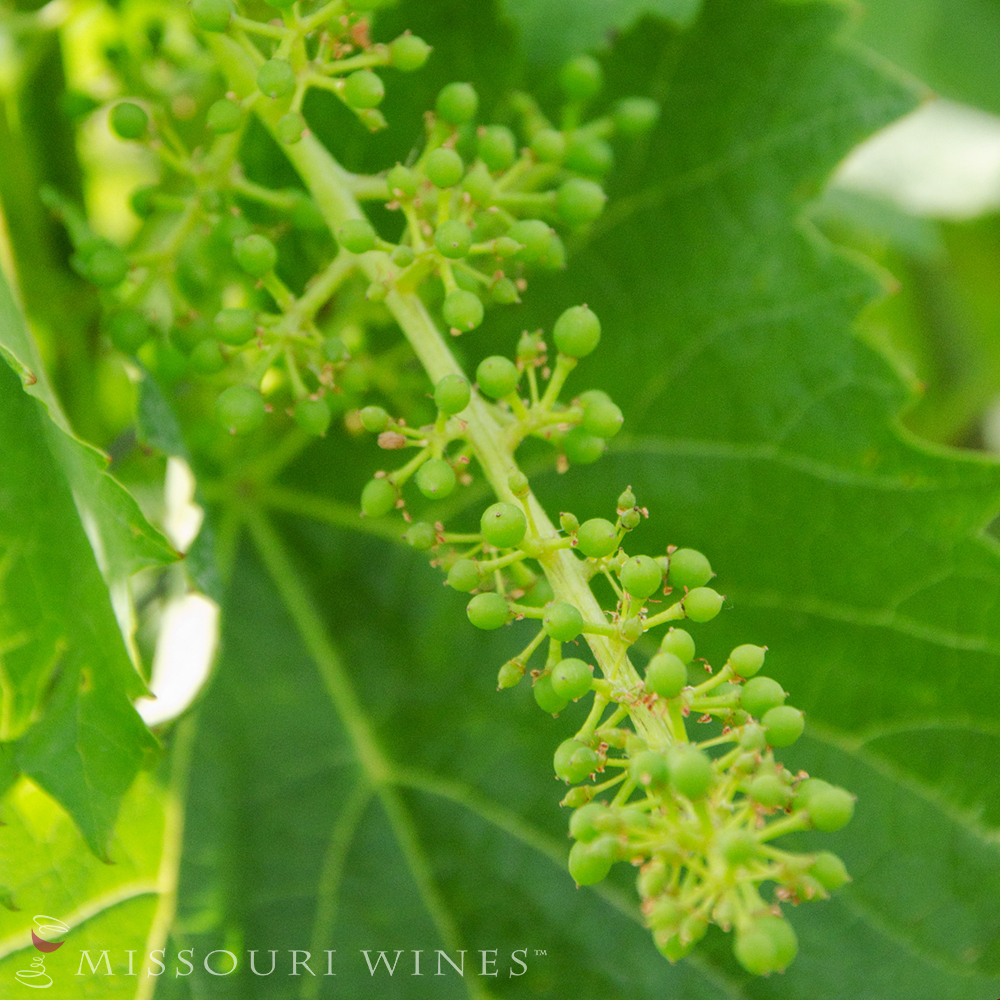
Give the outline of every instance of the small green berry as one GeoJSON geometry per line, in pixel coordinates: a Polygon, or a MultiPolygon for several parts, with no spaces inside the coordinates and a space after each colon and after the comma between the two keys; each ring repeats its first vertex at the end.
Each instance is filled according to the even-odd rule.
{"type": "Polygon", "coordinates": [[[569,701],[576,701],[590,690],[592,685],[592,667],[584,661],[576,658],[565,658],[555,665],[551,673],[551,682],[555,693],[569,701]]]}
{"type": "Polygon", "coordinates": [[[711,760],[705,752],[692,746],[683,746],[674,750],[669,759],[670,782],[676,790],[691,800],[703,798],[709,791],[714,781],[714,771],[711,760]]]}
{"type": "Polygon", "coordinates": [[[521,542],[527,530],[527,522],[524,514],[520,507],[504,502],[497,502],[488,507],[481,517],[480,525],[483,536],[488,543],[498,548],[512,548],[521,542]]]}
{"type": "Polygon", "coordinates": [[[610,169],[614,161],[613,150],[607,142],[598,138],[575,137],[568,142],[563,164],[570,169],[591,177],[600,177],[605,175],[610,169]]]}
{"type": "Polygon", "coordinates": [[[854,796],[842,788],[832,786],[819,789],[809,796],[807,808],[808,814],[813,827],[824,832],[835,832],[847,825],[853,815],[855,802],[854,796]]]}
{"type": "Polygon", "coordinates": [[[766,648],[749,644],[743,644],[732,651],[728,659],[728,663],[738,677],[749,678],[757,674],[764,663],[766,648]]]}
{"type": "Polygon", "coordinates": [[[243,115],[240,106],[235,102],[224,98],[214,102],[208,109],[206,123],[209,130],[217,134],[226,134],[234,132],[240,127],[243,115]]]}
{"type": "Polygon", "coordinates": [[[361,495],[361,508],[364,515],[373,518],[383,517],[395,508],[397,500],[396,490],[386,478],[373,478],[365,486],[361,495]]]}
{"type": "Polygon", "coordinates": [[[375,73],[366,69],[362,69],[348,75],[344,81],[343,95],[346,102],[350,107],[357,109],[369,109],[377,107],[382,101],[385,95],[384,85],[380,77],[375,73]]]}
{"type": "Polygon", "coordinates": [[[495,281],[491,289],[491,296],[495,302],[501,305],[512,305],[520,302],[520,296],[516,284],[510,279],[506,277],[501,277],[495,281]]]}
{"type": "Polygon", "coordinates": [[[593,558],[599,558],[611,555],[618,548],[618,534],[614,524],[602,518],[592,518],[580,525],[577,533],[578,547],[587,556],[593,558]]]}
{"type": "Polygon", "coordinates": [[[361,409],[359,414],[362,425],[369,433],[379,434],[386,430],[390,421],[390,417],[387,411],[380,406],[370,405],[361,409]]]}
{"type": "Polygon", "coordinates": [[[299,427],[310,435],[320,437],[325,436],[331,421],[331,414],[328,404],[322,399],[303,398],[296,403],[293,411],[295,420],[299,427]]]}
{"type": "Polygon", "coordinates": [[[491,172],[498,172],[505,170],[511,166],[517,155],[516,140],[512,131],[504,126],[483,126],[478,133],[478,155],[491,172]]]}
{"type": "Polygon", "coordinates": [[[201,317],[197,317],[186,323],[180,323],[172,327],[169,334],[170,340],[181,352],[189,355],[202,340],[211,337],[213,330],[212,325],[201,317]]]}
{"type": "Polygon", "coordinates": [[[594,463],[602,456],[606,448],[605,441],[601,438],[588,433],[580,427],[574,427],[565,436],[562,443],[563,450],[568,460],[575,465],[585,465],[594,463]]]}
{"type": "Polygon", "coordinates": [[[419,551],[426,551],[432,548],[436,542],[436,533],[433,525],[426,522],[416,522],[410,526],[403,536],[405,542],[419,551]]]}
{"type": "Polygon", "coordinates": [[[224,308],[216,316],[214,322],[216,338],[227,345],[234,346],[240,346],[246,343],[256,334],[256,316],[252,310],[244,308],[224,308]]]}
{"type": "Polygon", "coordinates": [[[527,477],[520,469],[515,469],[508,475],[508,487],[513,495],[520,499],[526,497],[530,490],[530,485],[527,477]]]}
{"type": "Polygon", "coordinates": [[[808,807],[812,797],[821,791],[825,791],[836,787],[822,779],[814,778],[808,778],[800,783],[795,789],[795,798],[793,802],[793,809],[797,811],[808,807]]]}
{"type": "Polygon", "coordinates": [[[337,237],[341,245],[351,253],[361,254],[374,249],[377,235],[373,227],[366,219],[357,218],[347,220],[337,229],[337,237]]]}
{"type": "Polygon", "coordinates": [[[565,153],[566,145],[565,137],[562,132],[552,129],[541,129],[532,138],[530,146],[533,153],[540,162],[550,163],[557,163],[561,161],[565,153]]]}
{"type": "Polygon", "coordinates": [[[580,358],[590,354],[599,344],[601,333],[601,325],[597,316],[585,305],[571,307],[564,311],[556,321],[553,330],[553,338],[558,349],[569,357],[580,358]]]}
{"type": "Polygon", "coordinates": [[[390,190],[394,195],[411,198],[416,194],[418,186],[416,177],[412,171],[398,163],[387,172],[387,182],[390,190]]]}
{"type": "Polygon", "coordinates": [[[568,863],[569,873],[576,883],[581,886],[597,884],[606,878],[617,855],[617,840],[610,836],[603,836],[590,842],[576,841],[570,851],[568,863]]]}
{"type": "Polygon", "coordinates": [[[587,101],[596,96],[603,87],[604,79],[603,71],[596,59],[588,55],[580,55],[568,61],[561,69],[559,79],[560,85],[567,98],[576,101],[587,101]]]}
{"type": "Polygon", "coordinates": [[[461,331],[468,331],[476,328],[481,324],[484,317],[484,305],[477,294],[463,289],[457,289],[448,293],[442,305],[442,314],[450,329],[461,331]]]}
{"type": "Polygon", "coordinates": [[[546,608],[543,620],[543,626],[547,635],[556,640],[562,642],[572,641],[581,633],[583,625],[582,615],[576,607],[568,602],[559,601],[551,604],[546,608]]]}
{"type": "Polygon", "coordinates": [[[262,93],[273,99],[288,97],[294,92],[296,85],[295,73],[291,65],[287,60],[278,58],[268,60],[261,65],[257,74],[257,86],[262,93]]]}
{"type": "Polygon", "coordinates": [[[574,739],[569,739],[560,744],[555,752],[553,762],[556,775],[568,784],[573,784],[583,781],[598,768],[599,758],[594,750],[574,739]]]}
{"type": "Polygon", "coordinates": [[[234,9],[230,0],[192,0],[190,7],[193,20],[203,30],[211,32],[223,32],[227,30],[234,9]]]}
{"type": "Polygon", "coordinates": [[[459,259],[467,255],[472,242],[472,232],[463,222],[456,220],[449,220],[442,223],[435,232],[434,241],[438,252],[448,259],[459,259]]]}
{"type": "Polygon", "coordinates": [[[758,855],[760,844],[756,837],[748,830],[741,828],[737,828],[721,835],[718,842],[719,850],[728,865],[742,865],[752,860],[758,855]]]}
{"type": "Polygon", "coordinates": [[[483,360],[477,368],[477,382],[482,392],[491,397],[497,399],[503,398],[515,390],[520,379],[520,373],[516,366],[510,359],[495,354],[483,360]]]}
{"type": "Polygon", "coordinates": [[[460,592],[469,593],[480,585],[480,574],[478,566],[474,560],[462,558],[454,563],[448,573],[447,584],[454,589],[460,592]]]}
{"type": "Polygon", "coordinates": [[[695,622],[702,623],[709,621],[716,617],[721,609],[724,601],[724,597],[710,588],[700,587],[692,590],[685,596],[683,603],[684,610],[688,618],[695,622]]]}
{"type": "Polygon", "coordinates": [[[402,72],[413,72],[423,67],[427,60],[432,48],[421,38],[408,32],[394,39],[389,45],[391,65],[402,72]]]}
{"type": "Polygon", "coordinates": [[[495,189],[495,182],[487,167],[484,163],[480,162],[474,165],[466,174],[462,182],[462,190],[468,194],[472,201],[480,205],[486,205],[492,200],[495,189]]]}
{"type": "Polygon", "coordinates": [[[404,245],[398,245],[392,250],[391,257],[393,263],[400,267],[405,268],[410,266],[415,261],[415,254],[411,247],[404,245]]]}
{"type": "Polygon", "coordinates": [[[226,364],[226,360],[220,349],[218,341],[213,338],[209,338],[201,341],[192,349],[188,363],[192,371],[202,375],[212,375],[222,371],[226,364]]]}
{"type": "Polygon", "coordinates": [[[797,940],[790,924],[781,918],[768,915],[759,917],[748,927],[738,928],[733,947],[735,957],[744,969],[754,975],[768,975],[773,972],[782,971],[794,958],[797,951],[797,940]]]}
{"type": "Polygon", "coordinates": [[[567,534],[572,534],[577,532],[581,526],[575,515],[570,512],[562,512],[560,515],[560,528],[567,534]]]}
{"type": "Polygon", "coordinates": [[[236,385],[225,389],[216,400],[215,409],[220,423],[232,434],[247,434],[258,428],[264,421],[266,413],[263,399],[258,391],[249,387],[236,385]]]}
{"type": "Polygon", "coordinates": [[[616,435],[621,428],[624,419],[621,410],[606,394],[599,390],[591,390],[582,394],[580,398],[580,403],[584,411],[580,426],[587,432],[604,439],[609,439],[616,435]]]}
{"type": "Polygon", "coordinates": [[[819,852],[809,870],[811,875],[829,892],[835,891],[850,881],[850,877],[842,860],[836,855],[830,852],[819,852]]]}
{"type": "Polygon", "coordinates": [[[620,578],[623,587],[631,596],[641,601],[649,597],[658,590],[662,583],[662,571],[658,563],[649,556],[641,555],[627,559],[620,572],[620,578]]]}
{"type": "Polygon", "coordinates": [[[128,258],[122,250],[108,241],[97,240],[80,249],[74,261],[82,276],[95,285],[102,288],[113,288],[120,284],[128,274],[129,266],[128,258]]]}
{"type": "Polygon", "coordinates": [[[599,822],[607,810],[607,806],[600,802],[591,802],[576,809],[572,814],[569,821],[569,834],[573,839],[581,842],[588,843],[596,839],[601,833],[599,822]]]}
{"type": "Polygon", "coordinates": [[[556,693],[552,686],[550,674],[542,674],[536,678],[532,689],[534,698],[539,707],[546,713],[554,715],[564,710],[569,703],[556,693]]]}
{"type": "Polygon", "coordinates": [[[291,111],[279,118],[275,125],[275,132],[279,140],[286,145],[293,145],[300,141],[307,127],[305,120],[299,112],[291,111]]]}
{"type": "Polygon", "coordinates": [[[629,777],[642,787],[661,787],[667,784],[669,777],[669,768],[667,759],[661,752],[647,750],[638,753],[632,758],[629,764],[629,777]]]}
{"type": "Polygon", "coordinates": [[[464,166],[461,156],[453,149],[446,147],[439,147],[427,154],[424,163],[424,170],[428,179],[437,187],[443,189],[454,187],[461,181],[464,173],[464,166]]]}
{"type": "Polygon", "coordinates": [[[471,389],[469,383],[463,376],[456,374],[450,374],[441,378],[436,385],[434,391],[434,400],[441,412],[450,415],[458,414],[469,404],[471,397],[471,389]]]}
{"type": "Polygon", "coordinates": [[[516,661],[508,661],[502,665],[498,673],[498,690],[504,690],[515,686],[520,682],[524,675],[525,669],[524,665],[516,661]]]}
{"type": "Polygon", "coordinates": [[[262,277],[273,269],[277,261],[277,251],[273,243],[264,236],[257,234],[252,234],[237,242],[235,249],[235,258],[242,270],[252,277],[257,278],[262,277]]]}
{"type": "Polygon", "coordinates": [[[639,97],[626,97],[616,103],[613,113],[614,120],[619,132],[623,135],[631,137],[640,135],[651,130],[659,119],[660,107],[658,103],[652,99],[639,97]]]}
{"type": "Polygon", "coordinates": [[[756,724],[748,724],[744,728],[740,736],[739,744],[741,748],[746,751],[763,751],[767,745],[767,736],[763,727],[756,724]]]}
{"type": "Polygon", "coordinates": [[[548,224],[540,220],[534,219],[525,219],[514,223],[507,232],[507,236],[521,245],[523,249],[519,250],[516,255],[516,259],[529,264],[538,263],[548,251],[551,243],[554,232],[548,224]]]}
{"type": "Polygon", "coordinates": [[[127,309],[113,315],[108,323],[108,334],[112,342],[117,349],[128,354],[134,354],[142,345],[148,341],[152,333],[149,323],[142,314],[135,310],[127,309]]]}
{"type": "Polygon", "coordinates": [[[445,86],[439,93],[436,100],[436,111],[442,119],[454,125],[460,125],[472,119],[478,110],[478,96],[471,84],[458,82],[454,82],[445,86]]]}
{"type": "Polygon", "coordinates": [[[778,682],[768,677],[756,677],[746,682],[743,686],[740,697],[741,707],[752,716],[760,718],[770,709],[783,704],[786,694],[778,682]]]}
{"type": "Polygon", "coordinates": [[[676,549],[669,557],[668,580],[672,587],[693,589],[704,586],[714,575],[708,560],[703,554],[693,549],[676,549]]]}
{"type": "Polygon", "coordinates": [[[339,337],[333,336],[325,339],[322,348],[323,355],[326,360],[335,364],[346,361],[349,357],[349,353],[345,344],[339,337]]]}
{"type": "Polygon", "coordinates": [[[652,658],[647,668],[645,681],[647,689],[664,698],[676,698],[687,684],[687,669],[685,663],[678,657],[671,653],[659,652],[652,658]]]}
{"type": "Polygon", "coordinates": [[[451,465],[445,459],[430,459],[420,466],[415,477],[416,484],[421,493],[428,499],[443,499],[452,493],[457,483],[456,475],[451,465]]]}
{"type": "Polygon", "coordinates": [[[751,799],[766,808],[785,808],[792,796],[791,788],[775,773],[762,773],[753,778],[748,787],[748,794],[751,799]]]}
{"type": "Polygon", "coordinates": [[[671,653],[687,664],[693,660],[695,652],[695,642],[688,632],[682,629],[672,627],[663,637],[660,646],[661,652],[671,653]]]}
{"type": "Polygon", "coordinates": [[[801,736],[804,729],[804,717],[802,712],[790,706],[781,705],[773,708],[764,713],[761,721],[766,730],[768,742],[772,747],[783,748],[791,745],[801,736]]]}
{"type": "Polygon", "coordinates": [[[582,178],[571,178],[561,185],[557,193],[556,206],[561,221],[573,226],[585,225],[597,219],[603,211],[607,198],[601,186],[594,181],[582,178]]]}
{"type": "Polygon", "coordinates": [[[125,101],[118,104],[111,110],[110,118],[111,126],[120,138],[130,140],[138,140],[146,134],[148,123],[148,115],[140,106],[132,102],[125,101]]]}

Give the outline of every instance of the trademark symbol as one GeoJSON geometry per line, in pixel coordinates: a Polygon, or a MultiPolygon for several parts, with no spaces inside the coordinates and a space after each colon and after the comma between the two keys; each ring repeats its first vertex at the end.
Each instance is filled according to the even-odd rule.
{"type": "Polygon", "coordinates": [[[546,950],[542,950],[536,949],[534,950],[534,954],[537,958],[537,956],[546,956],[546,950]]]}

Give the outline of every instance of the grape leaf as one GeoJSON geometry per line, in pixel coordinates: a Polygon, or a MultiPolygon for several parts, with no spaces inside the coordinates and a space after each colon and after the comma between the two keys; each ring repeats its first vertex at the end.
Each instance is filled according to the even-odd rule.
{"type": "MultiPolygon", "coordinates": [[[[700,652],[718,665],[736,642],[766,642],[771,670],[808,714],[808,735],[783,758],[859,793],[856,821],[835,836],[802,835],[802,845],[827,846],[845,856],[855,881],[832,900],[791,911],[803,947],[784,976],[754,981],[736,967],[728,937],[713,929],[700,956],[671,967],[656,954],[635,910],[631,871],[619,865],[601,891],[575,889],[562,865],[567,842],[549,755],[583,721],[576,705],[551,722],[534,707],[527,684],[498,696],[494,670],[528,641],[527,625],[478,634],[464,622],[463,602],[420,557],[376,539],[294,518],[276,524],[247,507],[250,539],[236,563],[225,609],[225,655],[201,713],[174,947],[277,949],[287,974],[289,949],[309,949],[316,976],[305,988],[241,971],[214,989],[221,996],[327,996],[324,950],[336,948],[336,986],[360,997],[433,995],[838,999],[955,1000],[1000,989],[997,847],[988,741],[996,731],[998,547],[981,533],[999,508],[1000,472],[993,461],[921,446],[901,432],[895,417],[908,398],[902,381],[886,360],[852,337],[851,318],[880,289],[874,274],[839,254],[800,219],[804,203],[857,140],[913,107],[917,96],[842,37],[842,12],[825,4],[714,1],[687,36],[651,19],[617,44],[606,64],[611,94],[652,93],[664,101],[662,120],[647,146],[623,152],[610,209],[563,277],[533,280],[523,311],[496,318],[465,350],[485,354],[512,347],[520,329],[546,326],[569,303],[587,301],[604,320],[604,344],[573,376],[575,388],[608,388],[626,411],[626,431],[601,464],[537,480],[548,509],[607,516],[628,482],[651,512],[632,548],[696,545],[710,554],[731,607],[713,624],[694,628],[700,652]],[[525,976],[411,979],[414,949],[433,963],[436,948],[478,964],[478,949],[527,950],[525,976]],[[403,952],[401,973],[370,975],[362,951],[403,952]],[[963,752],[985,755],[963,770],[963,752]]],[[[332,437],[306,453],[285,484],[312,494],[309,510],[337,525],[346,519],[331,497],[350,502],[378,458],[332,437]]],[[[198,996],[195,977],[163,982],[165,996],[198,996]]]]}
{"type": "Polygon", "coordinates": [[[147,524],[133,498],[103,470],[104,457],[71,434],[49,389],[6,285],[0,280],[0,349],[26,382],[30,394],[21,391],[13,371],[0,365],[0,450],[6,463],[0,501],[0,648],[5,679],[3,739],[10,742],[7,759],[55,796],[71,813],[94,851],[102,855],[120,800],[156,744],[128,700],[146,691],[123,642],[123,627],[132,628],[126,579],[137,569],[176,558],[172,548],[147,524]]]}

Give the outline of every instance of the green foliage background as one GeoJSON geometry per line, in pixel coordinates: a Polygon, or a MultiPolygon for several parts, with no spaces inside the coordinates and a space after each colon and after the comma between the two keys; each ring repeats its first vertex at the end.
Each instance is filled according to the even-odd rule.
{"type": "MultiPolygon", "coordinates": [[[[417,553],[348,523],[344,513],[378,461],[369,446],[337,432],[307,448],[269,492],[209,508],[220,545],[198,555],[202,582],[221,570],[222,648],[211,685],[192,713],[158,734],[165,752],[149,763],[152,741],[126,703],[144,689],[121,638],[123,580],[142,567],[169,562],[173,554],[80,436],[108,448],[120,431],[95,404],[103,372],[93,295],[67,270],[65,238],[37,202],[39,184],[58,179],[69,194],[80,186],[70,125],[52,101],[63,85],[57,36],[21,37],[26,70],[7,98],[0,190],[24,307],[44,352],[43,365],[8,291],[0,299],[0,430],[0,663],[2,667],[0,886],[15,910],[0,912],[0,983],[28,963],[31,914],[55,913],[72,926],[65,948],[47,962],[65,997],[248,997],[335,996],[322,978],[75,979],[78,949],[181,949],[334,949],[351,997],[495,996],[966,1000],[1000,993],[997,735],[1000,662],[1000,558],[988,526],[1000,508],[1000,468],[982,454],[960,450],[997,383],[995,302],[958,342],[978,380],[948,379],[918,305],[888,318],[931,384],[922,403],[855,317],[886,292],[885,271],[828,241],[808,214],[834,166],[863,138],[915,107],[923,91],[882,57],[951,94],[995,109],[1000,87],[985,65],[949,53],[992,29],[986,8],[873,0],[866,21],[831,3],[756,0],[620,4],[609,22],[602,4],[410,2],[379,15],[379,35],[409,27],[435,45],[435,57],[418,78],[389,87],[390,132],[365,148],[360,130],[327,139],[352,168],[380,169],[404,154],[434,93],[448,79],[471,79],[491,106],[512,86],[551,87],[551,63],[584,46],[600,50],[612,97],[637,91],[663,102],[663,118],[645,146],[622,158],[610,183],[610,209],[561,275],[534,281],[522,310],[494,316],[461,346],[469,361],[512,347],[521,328],[548,327],[567,304],[586,300],[604,320],[604,341],[573,379],[605,388],[625,409],[626,428],[600,464],[561,475],[540,463],[537,490],[549,510],[600,516],[629,482],[652,516],[639,531],[647,548],[691,544],[710,555],[728,610],[695,637],[710,660],[742,641],[766,643],[773,672],[808,716],[807,734],[784,758],[857,792],[855,822],[823,841],[843,856],[855,880],[832,900],[793,911],[801,955],[785,975],[753,981],[737,967],[721,932],[674,968],[657,954],[638,919],[627,871],[599,890],[577,890],[565,870],[565,820],[549,765],[552,749],[580,723],[572,707],[554,722],[537,711],[526,688],[497,695],[494,669],[520,646],[517,626],[487,636],[466,625],[462,602],[417,553]],[[368,978],[357,949],[530,949],[524,978],[444,978],[368,978]]],[[[946,249],[933,266],[968,297],[991,298],[974,275],[995,258],[995,219],[939,230],[946,249]]],[[[905,296],[921,263],[867,216],[861,227],[827,202],[821,225],[903,273],[905,296]]],[[[139,433],[162,452],[183,450],[169,407],[145,394],[139,433]]],[[[163,464],[155,454],[124,454],[113,469],[143,498],[163,464]]],[[[470,490],[453,523],[473,518],[486,494],[470,490]]]]}

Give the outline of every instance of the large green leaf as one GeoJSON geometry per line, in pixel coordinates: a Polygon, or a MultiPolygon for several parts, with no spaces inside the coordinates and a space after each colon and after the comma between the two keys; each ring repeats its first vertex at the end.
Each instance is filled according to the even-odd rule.
{"type": "Polygon", "coordinates": [[[132,627],[127,578],[137,569],[176,558],[164,539],[149,526],[132,497],[104,471],[105,457],[72,435],[48,387],[23,322],[0,277],[0,349],[29,389],[23,393],[13,370],[0,365],[0,450],[4,463],[0,502],[0,651],[4,683],[0,739],[12,742],[6,757],[66,806],[95,851],[102,854],[122,796],[157,745],[129,702],[146,688],[129,655],[122,632],[132,627]]]}

